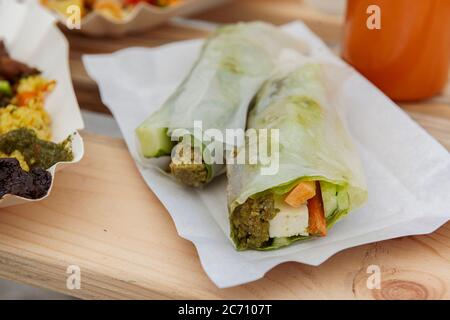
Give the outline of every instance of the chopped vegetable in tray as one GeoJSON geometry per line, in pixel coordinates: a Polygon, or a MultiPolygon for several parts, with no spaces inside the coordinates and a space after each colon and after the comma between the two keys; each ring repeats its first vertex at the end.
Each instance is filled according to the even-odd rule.
{"type": "Polygon", "coordinates": [[[52,137],[50,116],[45,109],[44,104],[46,95],[52,91],[57,82],[43,78],[38,69],[33,68],[10,57],[3,42],[0,40],[0,199],[6,194],[12,194],[32,199],[41,198],[46,194],[51,184],[51,174],[47,170],[58,162],[71,161],[73,157],[71,146],[71,136],[60,143],[51,142],[52,137]]]}

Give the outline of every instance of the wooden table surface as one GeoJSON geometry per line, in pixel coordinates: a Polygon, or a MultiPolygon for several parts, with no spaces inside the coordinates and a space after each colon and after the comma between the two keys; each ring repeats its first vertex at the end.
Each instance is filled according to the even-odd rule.
{"type": "MultiPolygon", "coordinates": [[[[68,168],[58,174],[52,194],[47,200],[38,203],[0,209],[0,277],[51,289],[82,298],[168,298],[289,299],[349,299],[450,298],[450,222],[430,235],[406,237],[365,245],[342,251],[317,268],[296,263],[285,263],[269,271],[263,279],[244,285],[227,289],[217,289],[202,270],[194,245],[178,236],[170,216],[141,178],[122,140],[83,133],[87,153],[81,163],[68,168]],[[381,269],[382,289],[368,290],[366,283],[369,275],[366,268],[371,265],[378,265],[381,269]],[[81,289],[68,290],[66,284],[69,265],[79,266],[81,271],[81,289]]],[[[72,75],[78,99],[83,109],[109,113],[100,100],[96,84],[86,75],[80,59],[83,53],[106,53],[130,46],[154,46],[177,40],[204,37],[207,32],[174,25],[164,25],[153,30],[119,39],[93,39],[74,34],[66,34],[70,42],[72,75]]],[[[279,24],[301,18],[332,47],[338,45],[342,29],[342,19],[319,13],[295,0],[274,1],[270,0],[236,1],[204,13],[194,18],[221,23],[260,19],[279,24]]],[[[450,94],[448,88],[443,94],[430,100],[401,105],[407,112],[446,147],[450,150],[450,94]]]]}

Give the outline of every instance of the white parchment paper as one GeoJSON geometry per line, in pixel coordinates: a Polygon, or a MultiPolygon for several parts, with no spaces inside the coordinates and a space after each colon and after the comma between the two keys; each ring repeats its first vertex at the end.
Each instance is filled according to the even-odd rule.
{"type": "MultiPolygon", "coordinates": [[[[4,40],[11,57],[37,68],[42,71],[44,77],[57,82],[55,89],[50,93],[45,102],[45,107],[52,119],[52,133],[54,142],[60,142],[78,130],[83,129],[84,125],[72,85],[69,66],[69,47],[67,41],[56,25],[56,19],[36,3],[31,1],[22,3],[12,0],[0,0],[0,39],[4,40]]],[[[52,184],[55,176],[56,170],[62,168],[66,165],[80,161],[84,153],[83,142],[80,134],[74,134],[72,142],[74,157],[73,162],[56,164],[49,169],[53,177],[52,184]]],[[[0,208],[13,205],[41,200],[30,200],[15,196],[6,195],[0,202],[0,208]]]]}
{"type": "MultiPolygon", "coordinates": [[[[408,235],[430,233],[450,219],[450,156],[448,151],[437,142],[399,108],[368,81],[330,52],[326,45],[303,24],[296,22],[285,26],[285,30],[309,44],[312,57],[351,74],[343,80],[337,76],[333,96],[343,107],[342,112],[362,159],[368,185],[369,199],[365,205],[338,222],[327,237],[296,244],[280,250],[265,252],[236,252],[228,237],[229,230],[226,200],[226,180],[223,176],[202,190],[195,190],[179,185],[154,169],[139,167],[140,172],[149,186],[162,202],[174,220],[179,235],[193,242],[197,248],[203,268],[217,286],[226,287],[242,284],[260,278],[271,268],[285,261],[296,261],[312,265],[319,265],[334,254],[346,248],[377,241],[408,235]]],[[[110,55],[88,55],[83,59],[89,74],[99,85],[103,102],[109,107],[118,122],[132,155],[137,159],[134,137],[134,130],[150,113],[158,108],[188,72],[202,45],[202,39],[174,43],[156,48],[129,48],[110,55]]]]}

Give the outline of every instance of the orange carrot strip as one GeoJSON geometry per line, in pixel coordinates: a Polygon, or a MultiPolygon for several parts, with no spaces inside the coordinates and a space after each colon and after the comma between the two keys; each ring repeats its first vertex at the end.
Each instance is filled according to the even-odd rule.
{"type": "Polygon", "coordinates": [[[18,105],[20,106],[24,106],[28,105],[28,102],[35,98],[37,96],[36,92],[23,92],[17,95],[18,105]]]}
{"type": "Polygon", "coordinates": [[[310,234],[320,236],[326,236],[327,233],[326,222],[323,205],[320,187],[320,183],[316,182],[316,191],[317,189],[316,195],[312,198],[308,200],[307,204],[309,216],[309,225],[308,230],[310,234]]]}
{"type": "Polygon", "coordinates": [[[306,203],[308,199],[310,199],[315,196],[316,192],[316,188],[315,183],[314,181],[303,181],[298,184],[295,188],[291,190],[284,200],[289,205],[296,208],[300,207],[302,204],[306,203]]]}

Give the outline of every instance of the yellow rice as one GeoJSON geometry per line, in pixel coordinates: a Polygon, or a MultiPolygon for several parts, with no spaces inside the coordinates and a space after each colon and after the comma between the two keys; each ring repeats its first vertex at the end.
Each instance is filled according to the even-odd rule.
{"type": "MultiPolygon", "coordinates": [[[[8,106],[0,109],[0,135],[16,129],[23,128],[33,129],[39,139],[46,140],[51,140],[52,136],[51,127],[51,119],[44,107],[44,103],[45,95],[54,88],[56,82],[47,80],[38,75],[21,79],[17,88],[17,94],[8,106]],[[26,105],[20,105],[20,95],[30,93],[34,98],[27,100],[26,105]]],[[[9,155],[0,152],[0,158],[12,157],[18,159],[22,168],[28,172],[29,168],[22,154],[17,150],[9,155]]]]}
{"type": "Polygon", "coordinates": [[[45,140],[51,140],[51,130],[50,126],[51,122],[50,117],[43,107],[43,105],[37,101],[34,101],[26,107],[18,107],[13,105],[9,105],[5,108],[0,108],[0,134],[3,134],[15,129],[24,128],[29,128],[34,130],[39,138],[45,140]]]}

